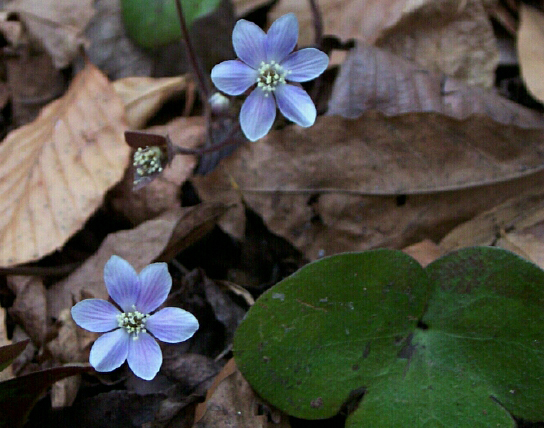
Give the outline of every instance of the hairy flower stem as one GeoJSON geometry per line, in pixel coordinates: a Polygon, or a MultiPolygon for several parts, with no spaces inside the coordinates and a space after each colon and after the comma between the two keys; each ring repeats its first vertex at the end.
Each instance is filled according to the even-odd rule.
{"type": "MultiPolygon", "coordinates": [[[[315,44],[318,49],[322,50],[323,40],[323,18],[317,0],[309,0],[310,6],[312,12],[314,28],[315,36],[315,44]]],[[[312,99],[315,103],[318,98],[321,91],[322,83],[322,76],[319,76],[314,82],[312,89],[309,94],[312,99]]]]}
{"type": "Polygon", "coordinates": [[[181,3],[181,0],[176,0],[176,6],[182,34],[182,40],[186,47],[188,58],[191,64],[191,66],[197,78],[201,95],[203,99],[202,101],[207,105],[210,94],[208,83],[201,68],[192,43],[187,25],[185,20],[181,3]]]}
{"type": "Polygon", "coordinates": [[[323,21],[321,12],[316,0],[309,0],[310,5],[312,13],[315,35],[315,44],[318,49],[322,50],[323,36],[323,21]]]}

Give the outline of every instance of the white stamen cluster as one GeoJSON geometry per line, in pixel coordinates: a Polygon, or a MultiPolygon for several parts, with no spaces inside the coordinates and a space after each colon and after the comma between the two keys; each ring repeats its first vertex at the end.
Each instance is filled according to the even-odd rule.
{"type": "Polygon", "coordinates": [[[133,165],[136,169],[137,174],[140,176],[148,176],[155,173],[162,172],[163,169],[161,164],[162,152],[159,147],[153,146],[154,147],[138,148],[133,157],[133,165]]]}
{"type": "Polygon", "coordinates": [[[285,84],[286,82],[285,77],[292,72],[284,69],[284,67],[272,60],[269,64],[262,61],[258,70],[259,74],[256,80],[257,84],[264,92],[267,97],[271,91],[272,93],[279,84],[285,84]]]}
{"type": "Polygon", "coordinates": [[[133,305],[134,312],[127,312],[117,315],[118,326],[125,329],[132,337],[133,340],[137,340],[139,333],[147,331],[145,327],[147,319],[149,318],[149,314],[144,314],[136,310],[136,309],[133,305]]]}

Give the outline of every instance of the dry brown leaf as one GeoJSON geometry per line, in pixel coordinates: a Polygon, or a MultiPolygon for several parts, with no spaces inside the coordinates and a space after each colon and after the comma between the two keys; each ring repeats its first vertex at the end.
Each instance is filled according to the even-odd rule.
{"type": "Polygon", "coordinates": [[[68,66],[73,59],[78,53],[80,48],[85,42],[83,35],[85,28],[94,15],[93,0],[11,0],[4,6],[7,11],[17,13],[32,37],[41,43],[52,57],[56,67],[60,69],[68,66]]]}
{"type": "Polygon", "coordinates": [[[231,359],[217,376],[207,394],[205,402],[198,405],[195,414],[195,423],[192,428],[225,428],[234,426],[248,428],[286,428],[290,427],[288,416],[271,407],[256,395],[249,384],[243,377],[237,368],[233,358],[231,359]],[[267,410],[265,414],[259,414],[258,405],[267,410]],[[269,417],[272,421],[268,421],[269,417]]]}
{"type": "Polygon", "coordinates": [[[403,249],[402,251],[411,256],[415,259],[424,267],[445,254],[444,250],[438,245],[428,239],[424,240],[403,249]]]}
{"type": "Polygon", "coordinates": [[[517,49],[522,77],[528,89],[533,96],[544,104],[544,81],[543,77],[544,67],[544,13],[537,9],[522,3],[520,5],[520,25],[517,38],[517,49]]]}
{"type": "MultiPolygon", "coordinates": [[[[281,131],[272,132],[264,139],[243,146],[209,175],[192,179],[202,199],[209,201],[230,199],[240,211],[244,204],[261,216],[270,230],[288,240],[311,259],[327,254],[387,246],[400,248],[426,238],[438,240],[455,226],[478,213],[489,209],[518,193],[520,188],[536,188],[544,183],[544,172],[539,172],[519,179],[531,168],[527,162],[533,162],[534,172],[540,171],[538,155],[542,132],[498,125],[487,118],[475,117],[461,121],[434,114],[412,114],[389,118],[375,112],[368,112],[356,121],[333,117],[320,117],[311,129],[290,126],[281,131]],[[537,144],[529,150],[531,140],[537,144]]],[[[226,229],[230,226],[223,221],[220,225],[226,229]]]]}
{"type": "Polygon", "coordinates": [[[533,177],[534,181],[526,186],[520,186],[521,190],[507,200],[485,211],[452,229],[440,242],[440,246],[447,251],[451,251],[462,248],[475,245],[494,245],[500,237],[504,235],[505,231],[520,230],[544,220],[544,196],[541,190],[541,173],[533,177]]]}
{"type": "Polygon", "coordinates": [[[129,77],[120,79],[114,82],[113,86],[115,90],[122,99],[125,106],[128,125],[130,129],[138,129],[143,127],[146,123],[168,99],[186,89],[187,85],[187,80],[186,76],[179,76],[175,77],[163,78],[139,77],[129,77]]]}
{"type": "Polygon", "coordinates": [[[379,48],[360,44],[350,54],[348,58],[342,66],[340,73],[335,82],[329,105],[328,114],[333,115],[337,114],[346,117],[357,117],[366,111],[375,109],[387,115],[398,115],[411,112],[436,112],[460,119],[464,119],[475,114],[485,115],[502,124],[510,124],[526,128],[544,128],[544,118],[534,111],[506,99],[491,91],[466,85],[458,80],[431,73],[417,65],[379,48]]]}
{"type": "MultiPolygon", "coordinates": [[[[155,217],[168,210],[180,205],[180,192],[181,185],[191,174],[197,163],[195,156],[180,155],[175,157],[169,166],[153,181],[148,185],[136,191],[132,191],[134,178],[132,168],[127,170],[123,180],[114,188],[109,196],[114,209],[123,214],[135,225],[155,217]]],[[[175,144],[187,148],[194,148],[203,142],[205,130],[204,117],[179,117],[165,125],[148,128],[146,131],[163,135],[169,135],[175,144]]]]}
{"type": "Polygon", "coordinates": [[[129,149],[124,140],[123,133],[126,127],[123,104],[106,78],[97,68],[89,64],[77,75],[66,94],[60,99],[46,106],[35,121],[8,134],[0,146],[0,191],[2,203],[0,222],[0,266],[9,266],[39,259],[45,255],[61,247],[71,235],[81,228],[87,219],[100,205],[105,191],[122,178],[129,156],[129,149]]]}
{"type": "Polygon", "coordinates": [[[40,345],[44,344],[48,328],[48,323],[46,303],[45,288],[41,278],[33,276],[8,276],[8,286],[16,296],[13,306],[9,309],[9,313],[18,325],[22,326],[25,331],[31,338],[35,344],[40,345]]]}
{"type": "MultiPolygon", "coordinates": [[[[456,77],[468,83],[489,86],[493,84],[494,72],[498,59],[498,53],[492,28],[483,6],[487,1],[475,0],[319,0],[319,4],[324,19],[324,34],[337,36],[342,40],[354,39],[369,44],[377,44],[392,52],[396,52],[417,62],[420,66],[456,77]]],[[[295,12],[300,22],[299,46],[314,44],[314,30],[313,19],[308,2],[296,0],[282,0],[273,11],[274,20],[285,13],[295,12]]]]}

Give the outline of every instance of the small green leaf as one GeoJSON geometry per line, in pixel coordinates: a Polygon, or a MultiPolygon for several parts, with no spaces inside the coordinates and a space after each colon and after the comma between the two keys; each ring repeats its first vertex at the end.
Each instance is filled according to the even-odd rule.
{"type": "MultiPolygon", "coordinates": [[[[176,6],[174,0],[121,0],[121,4],[124,23],[128,34],[139,46],[146,48],[155,48],[180,40],[181,33],[176,6]]],[[[189,28],[194,20],[210,13],[216,9],[221,0],[183,0],[181,1],[186,22],[189,28]]]]}
{"type": "Polygon", "coordinates": [[[382,250],[338,255],[312,263],[275,286],[259,298],[236,333],[234,343],[235,359],[243,374],[260,395],[288,414],[307,419],[327,418],[335,415],[354,393],[364,391],[364,396],[346,422],[347,427],[371,426],[376,427],[406,426],[415,427],[515,427],[514,417],[532,421],[544,421],[544,272],[536,266],[507,251],[495,248],[477,247],[462,250],[439,259],[424,269],[408,256],[396,251],[382,250]]]}

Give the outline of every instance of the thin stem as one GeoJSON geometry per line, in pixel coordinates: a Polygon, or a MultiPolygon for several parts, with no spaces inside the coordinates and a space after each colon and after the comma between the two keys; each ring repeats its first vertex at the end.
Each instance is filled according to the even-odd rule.
{"type": "Polygon", "coordinates": [[[313,17],[314,28],[315,34],[315,44],[318,49],[321,49],[323,40],[323,21],[321,12],[316,0],[309,0],[310,5],[313,17]]]}
{"type": "MultiPolygon", "coordinates": [[[[317,49],[322,49],[323,39],[323,21],[321,12],[316,0],[309,0],[310,5],[312,13],[315,35],[315,44],[317,49]]],[[[321,91],[323,79],[321,74],[314,82],[310,95],[311,98],[317,103],[319,95],[321,91]]]]}
{"type": "Polygon", "coordinates": [[[205,147],[197,149],[189,149],[178,146],[173,146],[173,151],[175,155],[179,154],[186,155],[195,155],[200,156],[204,154],[217,151],[227,146],[237,143],[237,141],[232,138],[239,129],[240,131],[240,125],[238,121],[236,124],[230,128],[229,132],[225,138],[218,144],[205,147]]]}
{"type": "Polygon", "coordinates": [[[207,105],[209,101],[210,92],[207,81],[203,73],[196,55],[189,33],[180,0],[175,1],[182,34],[182,38],[186,47],[188,57],[194,72],[198,80],[200,90],[204,103],[207,105]]]}

